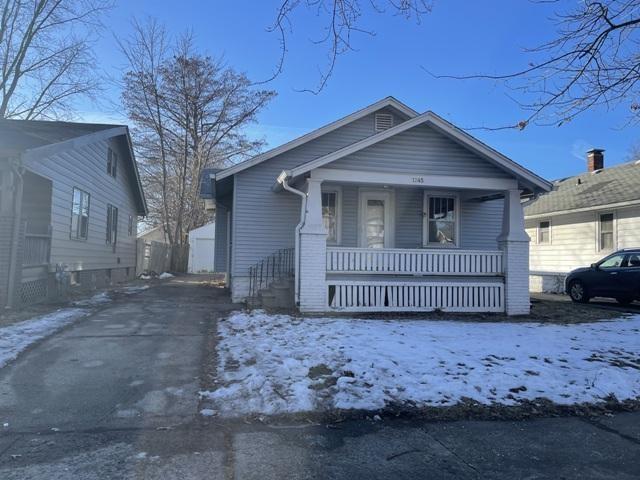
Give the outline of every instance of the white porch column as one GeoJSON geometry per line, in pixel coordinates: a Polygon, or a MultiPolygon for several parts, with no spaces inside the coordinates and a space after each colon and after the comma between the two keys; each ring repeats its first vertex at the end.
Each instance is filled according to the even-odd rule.
{"type": "Polygon", "coordinates": [[[520,200],[520,190],[512,189],[505,192],[502,232],[498,238],[498,244],[503,253],[503,262],[505,278],[505,292],[506,314],[511,315],[519,315],[528,314],[530,310],[529,285],[529,238],[525,231],[523,210],[520,200]]]}
{"type": "Polygon", "coordinates": [[[300,268],[299,272],[300,278],[300,303],[299,307],[301,312],[321,312],[327,310],[326,271],[326,239],[327,233],[323,223],[322,214],[321,181],[310,177],[307,181],[307,191],[306,214],[304,226],[300,229],[300,268]]]}

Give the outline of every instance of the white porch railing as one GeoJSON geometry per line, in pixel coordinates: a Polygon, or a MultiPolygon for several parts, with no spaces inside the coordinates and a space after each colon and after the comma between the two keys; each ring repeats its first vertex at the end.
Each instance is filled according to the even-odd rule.
{"type": "Polygon", "coordinates": [[[328,280],[328,304],[331,309],[342,311],[364,312],[401,311],[432,311],[437,309],[445,311],[458,312],[504,312],[504,283],[495,281],[483,282],[424,282],[378,281],[334,281],[328,280]]]}
{"type": "Polygon", "coordinates": [[[499,275],[503,273],[502,251],[489,251],[440,249],[380,249],[327,247],[327,273],[348,273],[412,275],[470,275],[474,276],[491,275],[499,275]]]}

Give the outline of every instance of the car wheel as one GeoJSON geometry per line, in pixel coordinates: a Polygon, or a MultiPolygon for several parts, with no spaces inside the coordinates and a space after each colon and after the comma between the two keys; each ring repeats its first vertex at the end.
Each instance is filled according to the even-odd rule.
{"type": "Polygon", "coordinates": [[[586,288],[582,282],[578,280],[572,282],[569,286],[569,295],[572,301],[579,303],[588,303],[589,299],[586,288]]]}
{"type": "Polygon", "coordinates": [[[623,305],[627,305],[633,302],[635,298],[631,297],[619,297],[615,299],[619,304],[623,305]]]}

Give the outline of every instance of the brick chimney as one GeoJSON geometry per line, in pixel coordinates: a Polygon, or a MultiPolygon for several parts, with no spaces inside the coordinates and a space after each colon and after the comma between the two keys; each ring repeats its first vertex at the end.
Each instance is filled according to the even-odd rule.
{"type": "Polygon", "coordinates": [[[588,172],[592,172],[596,170],[604,169],[604,149],[592,149],[587,152],[587,164],[588,172]]]}

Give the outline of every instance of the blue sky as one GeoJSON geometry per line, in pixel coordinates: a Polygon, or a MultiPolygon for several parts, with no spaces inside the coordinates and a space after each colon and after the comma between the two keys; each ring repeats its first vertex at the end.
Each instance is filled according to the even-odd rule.
{"type": "MultiPolygon", "coordinates": [[[[467,1],[463,0],[436,0],[433,12],[423,18],[421,24],[391,15],[367,15],[360,26],[376,32],[375,36],[355,35],[353,43],[357,50],[342,56],[328,85],[320,94],[300,93],[299,89],[315,87],[319,79],[318,69],[325,65],[325,49],[310,42],[322,36],[321,22],[312,14],[301,11],[295,19],[284,72],[268,86],[279,93],[249,132],[252,136],[265,138],[270,148],[350,113],[390,94],[419,111],[432,110],[462,128],[512,124],[526,116],[507,94],[514,94],[495,82],[436,79],[425,73],[424,68],[437,73],[456,74],[509,72],[526,66],[530,58],[522,51],[551,38],[554,30],[549,18],[557,5],[537,4],[524,0],[467,1]]],[[[223,55],[228,64],[255,80],[267,79],[275,67],[279,53],[278,38],[265,30],[273,20],[279,0],[227,0],[205,1],[138,0],[130,2],[119,0],[106,22],[113,33],[105,32],[97,45],[98,68],[115,77],[120,76],[124,65],[112,35],[126,35],[130,30],[130,20],[152,15],[165,24],[170,32],[177,35],[189,28],[195,35],[197,47],[203,52],[215,56],[223,55]]],[[[626,126],[627,110],[622,106],[616,109],[593,111],[561,127],[529,127],[523,131],[501,131],[475,130],[471,133],[521,164],[550,179],[572,175],[585,170],[585,151],[592,147],[605,148],[607,166],[625,161],[630,147],[640,139],[635,128],[626,126]]],[[[112,111],[104,107],[86,106],[81,116],[88,121],[125,121],[119,108],[112,111]]],[[[117,102],[118,91],[110,86],[105,93],[117,102]]]]}

